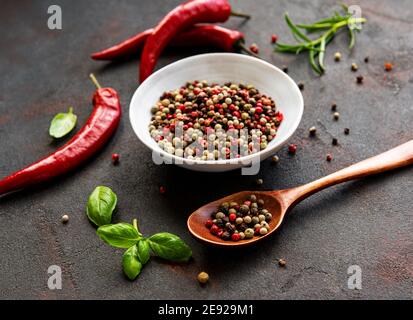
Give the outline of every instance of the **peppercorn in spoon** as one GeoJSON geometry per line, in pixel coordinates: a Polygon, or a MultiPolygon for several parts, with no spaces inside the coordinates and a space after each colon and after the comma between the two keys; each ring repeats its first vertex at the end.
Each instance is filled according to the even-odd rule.
{"type": "Polygon", "coordinates": [[[188,218],[187,225],[193,236],[202,241],[217,246],[234,247],[248,245],[253,243],[268,236],[278,229],[287,213],[297,204],[309,196],[315,193],[333,185],[351,180],[356,179],[413,164],[413,139],[386,152],[357,163],[317,180],[304,185],[289,189],[272,191],[245,191],[236,193],[205,205],[194,212],[188,218]],[[213,213],[224,203],[243,203],[252,194],[264,201],[265,207],[272,216],[268,222],[269,228],[267,233],[237,241],[226,241],[220,237],[212,230],[205,225],[213,213]]]}

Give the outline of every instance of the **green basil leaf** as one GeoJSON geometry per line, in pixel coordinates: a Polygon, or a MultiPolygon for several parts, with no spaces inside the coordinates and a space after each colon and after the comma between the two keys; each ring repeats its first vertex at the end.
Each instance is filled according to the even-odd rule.
{"type": "Polygon", "coordinates": [[[129,248],[135,245],[141,238],[137,231],[131,224],[125,223],[120,223],[116,224],[109,224],[102,226],[97,229],[97,234],[103,241],[112,246],[122,248],[129,248]]]}
{"type": "Polygon", "coordinates": [[[73,130],[75,126],[77,121],[77,116],[73,113],[73,109],[74,108],[70,107],[68,113],[59,113],[52,119],[51,124],[49,130],[49,134],[54,138],[61,138],[66,135],[73,130]]]}
{"type": "Polygon", "coordinates": [[[176,235],[164,232],[155,234],[148,238],[149,244],[151,248],[155,253],[159,257],[169,260],[181,262],[184,261],[188,261],[192,255],[192,252],[189,246],[187,245],[176,235]]]}
{"type": "Polygon", "coordinates": [[[112,214],[116,206],[117,202],[117,197],[115,193],[109,188],[104,186],[97,186],[89,197],[86,212],[88,217],[95,225],[100,226],[110,224],[112,219],[112,214]]]}
{"type": "Polygon", "coordinates": [[[137,245],[136,245],[138,249],[137,252],[138,258],[141,262],[142,264],[146,264],[150,258],[150,247],[148,241],[145,239],[143,239],[139,241],[137,245]]]}
{"type": "Polygon", "coordinates": [[[139,274],[142,268],[142,264],[139,260],[138,255],[138,250],[136,245],[134,245],[124,252],[122,261],[123,269],[123,270],[126,275],[130,280],[134,280],[139,274]]]}

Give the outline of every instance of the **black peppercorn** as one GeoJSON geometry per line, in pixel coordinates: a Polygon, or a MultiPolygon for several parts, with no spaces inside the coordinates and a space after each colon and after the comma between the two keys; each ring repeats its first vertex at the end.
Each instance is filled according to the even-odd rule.
{"type": "Polygon", "coordinates": [[[298,87],[301,91],[304,90],[304,85],[301,81],[299,84],[298,82],[298,87]]]}
{"type": "Polygon", "coordinates": [[[226,232],[223,232],[222,237],[222,239],[227,241],[231,239],[231,236],[229,232],[228,231],[224,231],[226,232]]]}
{"type": "Polygon", "coordinates": [[[337,104],[336,103],[332,103],[331,108],[332,111],[336,111],[337,109],[337,104]]]}
{"type": "Polygon", "coordinates": [[[359,77],[358,75],[356,79],[358,84],[359,84],[363,83],[364,77],[361,75],[359,75],[359,77]]]}
{"type": "Polygon", "coordinates": [[[288,67],[287,66],[283,66],[282,69],[283,72],[288,73],[288,67]]]}
{"type": "Polygon", "coordinates": [[[344,134],[348,135],[350,133],[350,129],[349,128],[345,128],[344,130],[344,134]]]}
{"type": "Polygon", "coordinates": [[[337,138],[333,138],[332,140],[332,144],[335,145],[339,144],[338,143],[338,139],[337,138]]]}
{"type": "Polygon", "coordinates": [[[364,59],[364,62],[367,63],[369,62],[369,58],[367,55],[364,59]]]}

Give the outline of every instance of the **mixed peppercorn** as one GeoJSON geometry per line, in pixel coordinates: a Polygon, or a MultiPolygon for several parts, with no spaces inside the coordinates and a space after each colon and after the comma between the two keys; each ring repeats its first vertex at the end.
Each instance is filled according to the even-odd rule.
{"type": "Polygon", "coordinates": [[[211,214],[211,218],[206,221],[205,226],[209,229],[211,233],[224,240],[228,240],[237,241],[254,237],[254,235],[258,236],[267,234],[270,229],[269,223],[272,219],[272,215],[268,210],[264,208],[264,200],[258,199],[256,195],[252,194],[248,199],[241,204],[234,202],[223,202],[216,211],[211,214]]]}
{"type": "Polygon", "coordinates": [[[152,116],[149,126],[149,131],[152,137],[162,149],[171,154],[189,159],[204,160],[230,159],[258,152],[266,148],[269,142],[276,137],[278,128],[283,120],[283,114],[276,109],[276,105],[272,98],[260,93],[254,86],[241,84],[227,83],[222,86],[214,83],[210,84],[206,81],[192,81],[178,89],[163,93],[159,101],[151,108],[152,116]]]}

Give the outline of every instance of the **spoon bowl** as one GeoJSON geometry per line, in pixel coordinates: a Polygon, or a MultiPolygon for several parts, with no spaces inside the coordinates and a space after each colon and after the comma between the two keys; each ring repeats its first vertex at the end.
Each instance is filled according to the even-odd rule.
{"type": "Polygon", "coordinates": [[[212,245],[227,246],[243,246],[251,244],[258,240],[266,237],[273,232],[280,226],[285,214],[285,211],[283,206],[282,199],[277,197],[278,192],[258,191],[242,191],[209,203],[203,206],[190,215],[187,222],[188,230],[198,239],[212,245]],[[269,223],[270,229],[268,233],[259,237],[255,237],[236,242],[230,241],[226,241],[210,233],[209,229],[205,225],[205,221],[210,218],[212,213],[214,213],[221,203],[234,201],[242,204],[251,194],[255,194],[258,199],[264,200],[266,209],[272,214],[272,219],[269,223]]]}
{"type": "Polygon", "coordinates": [[[283,221],[286,214],[298,203],[313,194],[330,186],[347,181],[409,165],[413,163],[413,140],[412,140],[381,154],[355,164],[322,178],[304,185],[289,189],[274,191],[247,191],[239,192],[209,203],[198,209],[189,216],[187,223],[188,229],[194,237],[208,244],[217,246],[228,247],[237,247],[249,245],[261,240],[267,237],[278,229],[283,221]],[[234,201],[242,204],[251,194],[255,194],[258,199],[264,200],[264,207],[272,214],[272,218],[269,223],[270,229],[268,233],[264,235],[238,241],[226,241],[210,233],[210,231],[205,225],[206,220],[210,218],[212,213],[214,213],[221,203],[234,201]]]}

